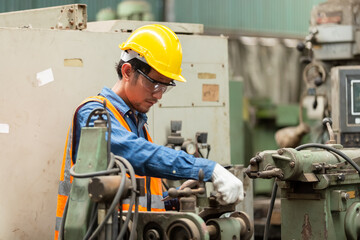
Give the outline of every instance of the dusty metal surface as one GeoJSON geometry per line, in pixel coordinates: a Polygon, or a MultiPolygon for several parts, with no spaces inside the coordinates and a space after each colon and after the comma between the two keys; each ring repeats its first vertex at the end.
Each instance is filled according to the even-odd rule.
{"type": "Polygon", "coordinates": [[[4,13],[0,13],[0,27],[35,28],[51,29],[55,29],[78,30],[85,29],[87,25],[87,18],[86,5],[82,4],[72,4],[70,5],[66,5],[54,7],[29,10],[23,11],[4,13]]]}
{"type": "MultiPolygon", "coordinates": [[[[143,25],[143,21],[127,20],[108,20],[110,21],[89,22],[87,28],[88,31],[99,32],[131,32],[139,27],[143,25]]],[[[192,35],[195,34],[200,34],[204,33],[204,25],[200,24],[180,23],[168,22],[160,22],[172,29],[175,33],[180,34],[188,34],[192,35]]],[[[158,22],[146,22],[149,23],[160,23],[158,22]]]]}

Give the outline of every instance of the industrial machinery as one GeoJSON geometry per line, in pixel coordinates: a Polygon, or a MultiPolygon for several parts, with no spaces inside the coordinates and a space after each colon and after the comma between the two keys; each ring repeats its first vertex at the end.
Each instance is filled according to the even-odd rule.
{"type": "Polygon", "coordinates": [[[304,91],[300,99],[300,124],[296,127],[290,127],[279,130],[275,137],[280,149],[261,152],[251,159],[247,172],[248,176],[252,178],[276,178],[265,228],[264,239],[269,237],[270,214],[273,209],[277,187],[281,189],[280,199],[281,225],[281,239],[359,239],[358,214],[360,201],[359,188],[360,121],[359,103],[360,97],[359,87],[360,71],[360,36],[359,32],[360,20],[360,0],[329,0],[314,6],[312,11],[309,32],[304,42],[298,45],[298,50],[303,52],[302,61],[305,65],[302,76],[305,86],[304,91]],[[317,143],[301,145],[301,139],[305,133],[309,133],[308,141],[317,143]]]}
{"type": "Polygon", "coordinates": [[[305,51],[306,56],[303,60],[308,63],[304,69],[303,74],[303,79],[306,85],[306,90],[300,104],[306,108],[308,118],[313,119],[320,120],[324,117],[331,117],[334,123],[333,125],[336,141],[346,147],[359,147],[360,128],[359,109],[358,105],[359,99],[359,81],[360,77],[358,64],[360,64],[360,33],[359,29],[360,23],[360,0],[329,0],[314,7],[311,14],[311,24],[309,29],[310,33],[305,39],[305,43],[298,46],[298,49],[305,51]]]}
{"type": "Polygon", "coordinates": [[[246,172],[250,178],[276,178],[272,195],[272,199],[264,235],[264,239],[267,239],[272,209],[278,186],[281,190],[281,239],[359,239],[360,235],[360,196],[359,192],[360,182],[360,166],[360,148],[345,148],[341,145],[335,143],[334,135],[330,126],[331,120],[325,118],[324,123],[329,130],[330,139],[328,144],[307,144],[292,148],[284,148],[260,152],[250,160],[250,164],[246,172]]]}
{"type": "MultiPolygon", "coordinates": [[[[273,201],[278,186],[281,190],[281,239],[360,239],[360,220],[359,216],[360,204],[359,188],[360,184],[360,169],[358,165],[360,161],[360,148],[345,148],[341,145],[335,143],[335,139],[331,138],[328,144],[307,144],[294,148],[282,148],[278,150],[261,152],[251,159],[246,174],[252,178],[276,178],[273,193],[273,201]]],[[[329,118],[324,121],[330,131],[330,136],[334,136],[331,131],[329,118]]]]}
{"type": "Polygon", "coordinates": [[[170,130],[171,130],[170,134],[167,138],[167,141],[166,146],[172,148],[176,150],[182,150],[196,157],[208,158],[210,153],[211,147],[207,142],[208,133],[206,132],[196,132],[195,137],[195,141],[191,139],[187,139],[185,140],[181,135],[182,121],[176,121],[172,120],[170,130]],[[203,154],[201,150],[206,149],[207,153],[206,155],[203,154]]]}
{"type": "Polygon", "coordinates": [[[110,153],[110,143],[106,140],[105,133],[110,140],[111,124],[105,119],[109,119],[109,115],[106,109],[106,100],[103,108],[94,109],[89,115],[86,127],[82,128],[76,163],[70,170],[70,174],[74,177],[66,209],[60,225],[59,239],[132,239],[146,240],[167,239],[198,239],[251,239],[253,232],[253,225],[250,218],[246,213],[235,210],[235,205],[222,206],[218,204],[214,195],[207,196],[203,180],[204,174],[200,169],[198,181],[192,180],[190,184],[185,184],[179,189],[171,188],[168,192],[169,198],[179,198],[180,206],[180,211],[154,212],[138,212],[139,197],[145,195],[144,178],[135,178],[135,173],[129,162],[120,156],[115,156],[110,153]],[[129,209],[134,211],[122,212],[122,204],[125,199],[130,199],[129,209]],[[92,116],[97,117],[92,128],[89,123],[92,116]]]}

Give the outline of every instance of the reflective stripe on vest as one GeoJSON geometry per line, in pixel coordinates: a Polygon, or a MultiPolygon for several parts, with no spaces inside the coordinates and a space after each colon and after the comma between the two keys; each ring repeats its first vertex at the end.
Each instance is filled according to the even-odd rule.
{"type": "MultiPolygon", "coordinates": [[[[63,214],[64,209],[70,192],[72,179],[70,175],[70,169],[73,165],[72,153],[73,141],[73,136],[75,131],[74,127],[75,121],[75,117],[78,111],[82,106],[88,102],[95,101],[101,103],[105,100],[107,100],[106,105],[107,109],[112,112],[115,117],[121,125],[129,131],[131,131],[130,128],[124,119],[114,106],[112,105],[110,101],[105,98],[101,96],[94,96],[86,99],[82,102],[76,110],[73,119],[72,123],[69,129],[65,145],[64,153],[61,170],[59,187],[58,194],[57,209],[56,213],[55,240],[57,240],[61,221],[63,214]]],[[[165,211],[164,203],[161,201],[162,197],[162,186],[161,179],[152,177],[150,181],[151,201],[151,211],[165,211]]],[[[139,211],[147,211],[147,204],[146,197],[139,197],[139,211]]],[[[146,128],[144,128],[147,136],[148,141],[153,142],[146,128]]],[[[123,206],[123,210],[128,210],[129,204],[124,203],[123,206]]],[[[135,175],[138,178],[145,178],[145,182],[147,177],[135,175]]],[[[145,194],[147,191],[145,188],[145,194]]]]}
{"type": "Polygon", "coordinates": [[[60,180],[58,190],[57,204],[56,217],[55,234],[55,238],[53,239],[57,240],[58,238],[59,231],[64,209],[70,192],[72,180],[73,179],[70,175],[70,169],[73,165],[72,156],[72,138],[73,122],[69,128],[65,146],[62,164],[61,169],[60,180]]]}

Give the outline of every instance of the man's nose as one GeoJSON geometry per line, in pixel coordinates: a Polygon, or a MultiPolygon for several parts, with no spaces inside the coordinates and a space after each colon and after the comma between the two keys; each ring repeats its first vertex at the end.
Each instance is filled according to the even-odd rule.
{"type": "Polygon", "coordinates": [[[153,93],[153,97],[154,97],[159,100],[162,98],[163,92],[161,91],[157,91],[153,93]]]}

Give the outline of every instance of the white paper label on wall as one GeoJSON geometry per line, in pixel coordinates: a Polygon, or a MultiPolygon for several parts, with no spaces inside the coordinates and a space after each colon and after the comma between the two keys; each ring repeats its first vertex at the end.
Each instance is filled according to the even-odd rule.
{"type": "Polygon", "coordinates": [[[38,72],[36,76],[38,85],[39,87],[49,83],[55,80],[54,79],[53,73],[51,68],[48,69],[41,72],[38,72]]]}
{"type": "Polygon", "coordinates": [[[3,133],[9,133],[9,128],[10,128],[8,124],[4,124],[0,123],[0,134],[3,133]]]}

